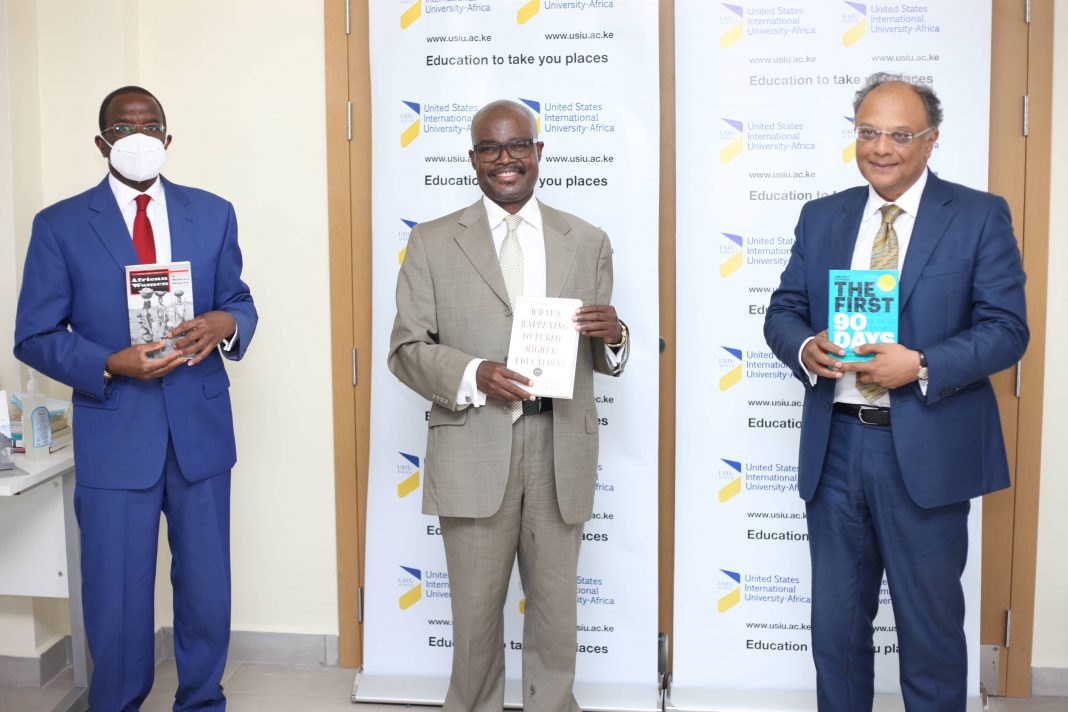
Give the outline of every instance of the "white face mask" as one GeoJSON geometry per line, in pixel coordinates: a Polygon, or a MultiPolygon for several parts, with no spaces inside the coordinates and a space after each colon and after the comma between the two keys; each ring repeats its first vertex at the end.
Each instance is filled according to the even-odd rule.
{"type": "Polygon", "coordinates": [[[108,144],[111,148],[109,160],[111,165],[123,176],[134,182],[144,182],[158,176],[166,160],[166,151],[163,142],[139,132],[120,139],[113,144],[108,144]]]}

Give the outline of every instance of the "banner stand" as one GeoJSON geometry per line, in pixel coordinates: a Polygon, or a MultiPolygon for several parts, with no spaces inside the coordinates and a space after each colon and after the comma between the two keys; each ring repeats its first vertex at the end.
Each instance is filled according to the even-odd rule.
{"type": "MultiPolygon", "coordinates": [[[[357,673],[351,698],[354,703],[368,703],[442,706],[449,682],[448,678],[374,675],[366,675],[361,668],[357,673]]],[[[653,686],[634,684],[630,685],[604,684],[576,682],[574,688],[575,697],[584,712],[660,712],[663,708],[662,697],[653,686]],[[595,705],[583,700],[597,700],[595,705]]],[[[505,685],[505,709],[522,709],[521,681],[508,679],[505,685]]]]}
{"type": "MultiPolygon", "coordinates": [[[[817,712],[816,692],[798,692],[745,691],[707,688],[688,688],[669,692],[665,712],[766,712],[771,709],[780,712],[817,712]]],[[[878,694],[874,697],[873,712],[899,712],[903,709],[901,695],[878,694]]],[[[982,712],[984,708],[981,698],[968,698],[966,712],[982,712]]]]}

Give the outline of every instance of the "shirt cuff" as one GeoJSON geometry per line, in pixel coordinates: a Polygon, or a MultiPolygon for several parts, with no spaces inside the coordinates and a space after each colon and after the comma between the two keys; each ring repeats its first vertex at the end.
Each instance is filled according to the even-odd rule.
{"type": "Polygon", "coordinates": [[[478,407],[485,406],[488,397],[478,389],[476,374],[478,366],[485,360],[476,358],[470,361],[465,370],[458,390],[454,401],[458,408],[469,406],[478,407]]]}
{"type": "Polygon", "coordinates": [[[817,383],[818,377],[810,372],[805,366],[801,356],[807,344],[815,338],[814,336],[808,338],[802,343],[798,353],[798,362],[801,369],[807,376],[811,386],[815,387],[817,383]]]}
{"type": "Polygon", "coordinates": [[[235,332],[227,339],[223,339],[221,343],[221,347],[224,352],[231,352],[234,347],[240,342],[238,340],[239,328],[236,323],[236,318],[235,320],[235,332]]]}
{"type": "Polygon", "coordinates": [[[614,346],[605,345],[605,355],[607,363],[613,374],[617,374],[620,370],[621,366],[624,362],[624,358],[629,347],[629,342],[618,346],[614,346]]]}

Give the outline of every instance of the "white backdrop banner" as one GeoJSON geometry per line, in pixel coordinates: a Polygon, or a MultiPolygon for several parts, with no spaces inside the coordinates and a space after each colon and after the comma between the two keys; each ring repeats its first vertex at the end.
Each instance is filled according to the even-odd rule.
{"type": "MultiPolygon", "coordinates": [[[[700,355],[700,366],[678,380],[676,542],[672,703],[679,709],[768,709],[758,694],[731,695],[731,690],[800,691],[784,709],[816,709],[809,625],[810,568],[804,506],[797,493],[797,457],[803,388],[767,348],[761,331],[767,302],[788,260],[799,210],[805,201],[863,183],[854,163],[852,99],[864,78],[874,71],[899,72],[936,87],[947,116],[930,164],[943,178],[985,189],[987,168],[991,2],[940,0],[936,3],[802,2],[756,0],[736,3],[676,0],[678,233],[677,248],[678,354],[700,355]]],[[[881,611],[876,621],[877,692],[898,692],[896,629],[884,580],[881,611]]],[[[971,553],[965,577],[969,649],[974,652],[969,687],[978,695],[979,526],[977,505],[971,521],[971,553]]]]}
{"type": "MultiPolygon", "coordinates": [[[[657,707],[657,429],[653,427],[658,409],[658,240],[659,93],[656,3],[530,0],[380,0],[370,4],[373,117],[373,399],[367,529],[364,662],[356,698],[441,703],[453,654],[449,586],[438,521],[420,513],[428,404],[392,377],[385,364],[395,307],[394,288],[410,230],[416,224],[467,206],[481,196],[468,158],[470,118],[481,105],[502,97],[522,102],[535,113],[545,146],[536,195],[547,204],[576,214],[606,230],[614,245],[615,305],[631,329],[632,351],[626,373],[619,379],[596,377],[595,386],[600,423],[601,453],[593,519],[586,524],[579,564],[577,698],[584,709],[652,710],[657,707]]],[[[515,572],[506,609],[505,639],[509,705],[519,702],[515,681],[521,675],[522,592],[515,572]]]]}

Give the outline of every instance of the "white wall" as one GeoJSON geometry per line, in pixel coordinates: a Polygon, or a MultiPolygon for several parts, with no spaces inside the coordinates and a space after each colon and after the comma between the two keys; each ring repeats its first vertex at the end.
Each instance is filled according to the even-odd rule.
{"type": "MultiPolygon", "coordinates": [[[[245,360],[230,366],[239,461],[232,474],[233,628],[336,635],[337,615],[330,366],[323,17],[322,3],[192,0],[177,3],[101,0],[89,4],[44,0],[0,0],[7,30],[0,33],[0,273],[0,384],[18,370],[11,355],[12,303],[34,213],[47,204],[90,187],[105,176],[106,165],[93,144],[100,101],[109,90],[127,84],[141,84],[161,98],[174,139],[164,173],[170,179],[216,192],[235,203],[246,270],[262,320],[245,360]]],[[[158,624],[171,622],[169,585],[158,586],[158,624]]],[[[26,605],[8,600],[0,610],[21,610],[26,605]]],[[[169,561],[164,552],[159,573],[165,582],[169,561]]]]}
{"type": "Polygon", "coordinates": [[[1035,621],[1032,666],[1038,668],[1060,668],[1068,672],[1068,567],[1066,563],[1065,544],[1068,540],[1068,471],[1068,419],[1063,409],[1068,400],[1068,378],[1064,377],[1064,359],[1068,349],[1068,289],[1063,276],[1068,272],[1068,243],[1065,232],[1065,199],[1068,195],[1068,140],[1064,127],[1068,125],[1068,6],[1058,2],[1054,28],[1053,120],[1051,186],[1051,210],[1048,271],[1049,279],[1046,344],[1043,433],[1035,621]]]}
{"type": "MultiPolygon", "coordinates": [[[[233,473],[232,556],[235,629],[337,634],[337,611],[329,309],[323,14],[321,2],[188,1],[140,4],[139,80],[163,100],[174,139],[166,172],[170,179],[203,187],[232,199],[237,211],[246,275],[261,316],[255,341],[245,360],[230,369],[239,462],[233,473]]],[[[160,617],[169,621],[169,586],[160,617]]]]}

